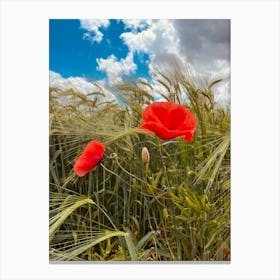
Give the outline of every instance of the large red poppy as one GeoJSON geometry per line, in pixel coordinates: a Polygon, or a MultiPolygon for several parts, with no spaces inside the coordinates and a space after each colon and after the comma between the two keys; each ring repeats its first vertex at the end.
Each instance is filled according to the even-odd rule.
{"type": "Polygon", "coordinates": [[[79,158],[77,160],[74,166],[74,170],[77,176],[83,176],[85,175],[97,165],[102,158],[105,150],[105,148],[102,143],[101,143],[97,141],[91,141],[86,147],[79,158]]]}
{"type": "Polygon", "coordinates": [[[147,131],[155,133],[159,138],[166,140],[175,138],[183,135],[187,142],[191,142],[193,138],[194,131],[196,130],[196,120],[194,116],[191,111],[184,107],[180,105],[173,102],[156,102],[146,107],[142,115],[143,123],[139,128],[147,131]]]}

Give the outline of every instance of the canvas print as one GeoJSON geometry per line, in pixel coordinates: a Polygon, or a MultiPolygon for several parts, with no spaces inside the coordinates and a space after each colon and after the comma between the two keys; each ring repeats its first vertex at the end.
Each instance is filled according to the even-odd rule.
{"type": "Polygon", "coordinates": [[[83,262],[133,261],[166,262],[227,262],[231,260],[230,211],[231,200],[230,161],[230,19],[49,19],[49,258],[50,262],[78,261],[83,262]]]}

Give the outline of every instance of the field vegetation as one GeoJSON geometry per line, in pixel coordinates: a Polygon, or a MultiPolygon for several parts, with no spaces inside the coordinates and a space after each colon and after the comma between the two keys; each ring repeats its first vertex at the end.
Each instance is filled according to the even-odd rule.
{"type": "Polygon", "coordinates": [[[105,95],[103,88],[97,85],[98,90],[87,95],[70,90],[64,91],[57,88],[50,88],[49,93],[50,130],[49,135],[49,170],[50,174],[49,211],[49,256],[52,261],[230,261],[230,105],[222,106],[215,101],[213,88],[220,80],[211,81],[198,84],[193,82],[189,74],[175,67],[167,73],[158,70],[158,82],[164,90],[159,93],[162,99],[180,104],[192,111],[197,120],[197,127],[193,141],[188,143],[181,137],[169,140],[162,140],[155,135],[138,129],[142,122],[141,116],[144,108],[155,101],[153,85],[143,80],[131,81],[117,86],[113,91],[118,101],[100,102],[105,95]],[[103,143],[106,149],[102,160],[95,169],[83,177],[76,176],[72,166],[90,140],[97,140],[103,143]],[[141,152],[143,147],[147,147],[151,160],[147,163],[142,161],[141,152]]]}

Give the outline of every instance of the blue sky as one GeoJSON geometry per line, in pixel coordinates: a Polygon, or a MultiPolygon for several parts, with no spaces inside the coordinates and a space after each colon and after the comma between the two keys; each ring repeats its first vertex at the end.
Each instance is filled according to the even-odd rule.
{"type": "Polygon", "coordinates": [[[125,81],[139,78],[148,80],[156,89],[161,90],[160,86],[156,82],[156,77],[153,70],[157,68],[166,69],[170,56],[175,57],[184,65],[190,65],[195,77],[201,77],[208,80],[223,78],[224,82],[216,88],[217,99],[229,98],[230,54],[230,20],[184,20],[128,19],[124,20],[106,19],[50,19],[49,24],[49,55],[50,86],[58,86],[66,88],[73,87],[78,90],[85,93],[92,89],[92,82],[97,82],[109,91],[116,85],[125,81]]]}
{"type": "MultiPolygon", "coordinates": [[[[50,33],[50,70],[59,73],[65,78],[76,76],[83,77],[92,81],[98,80],[106,78],[105,72],[98,70],[97,58],[106,58],[113,54],[118,59],[125,59],[129,51],[128,47],[123,42],[120,38],[120,35],[125,31],[123,21],[111,20],[109,27],[101,27],[100,30],[103,34],[104,38],[101,42],[92,42],[84,37],[86,30],[82,28],[79,20],[58,20],[54,19],[49,21],[50,33]]],[[[146,61],[149,59],[149,54],[142,52],[133,54],[134,63],[137,65],[136,71],[130,75],[131,79],[139,77],[150,78],[146,61]]],[[[126,31],[131,31],[131,28],[127,28],[126,31]]]]}

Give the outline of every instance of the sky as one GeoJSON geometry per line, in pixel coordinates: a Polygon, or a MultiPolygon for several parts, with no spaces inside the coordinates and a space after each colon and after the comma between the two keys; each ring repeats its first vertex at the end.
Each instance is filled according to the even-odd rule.
{"type": "Polygon", "coordinates": [[[221,78],[224,80],[213,88],[216,100],[221,103],[226,103],[230,98],[230,20],[224,19],[177,19],[128,19],[124,20],[106,19],[50,19],[49,24],[49,61],[50,85],[64,89],[73,88],[82,93],[88,93],[96,89],[92,82],[97,82],[103,87],[106,94],[105,99],[109,100],[114,98],[111,89],[117,84],[134,79],[140,78],[149,81],[157,91],[163,90],[156,80],[154,68],[167,69],[170,58],[176,58],[182,65],[187,67],[195,77],[210,81],[221,78]]]}

